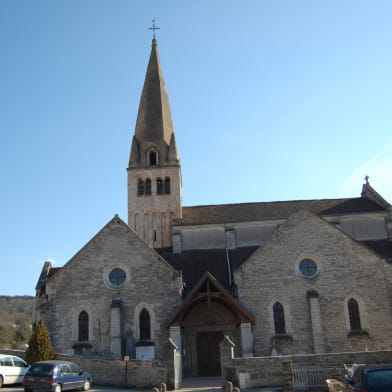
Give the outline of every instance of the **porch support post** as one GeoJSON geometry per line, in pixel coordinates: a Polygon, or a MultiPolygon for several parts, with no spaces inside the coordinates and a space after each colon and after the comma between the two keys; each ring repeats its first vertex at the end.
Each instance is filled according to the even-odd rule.
{"type": "Polygon", "coordinates": [[[254,356],[253,349],[253,340],[252,325],[249,323],[244,323],[240,324],[241,337],[242,349],[242,356],[245,357],[252,357],[254,356]]]}
{"type": "MultiPolygon", "coordinates": [[[[225,335],[223,340],[222,341],[219,345],[220,349],[221,369],[221,375],[224,379],[229,377],[229,370],[231,366],[232,360],[234,357],[234,351],[235,345],[227,335],[225,335]]],[[[235,378],[231,381],[238,383],[238,380],[234,377],[235,378]]]]}
{"type": "Polygon", "coordinates": [[[169,329],[170,333],[170,337],[169,341],[171,342],[173,349],[173,366],[174,378],[173,383],[175,389],[179,389],[182,382],[183,367],[182,356],[181,334],[181,330],[180,326],[171,326],[169,329]]]}
{"type": "Polygon", "coordinates": [[[178,352],[182,352],[181,338],[181,330],[180,326],[171,326],[170,329],[170,337],[177,347],[178,352]]]}

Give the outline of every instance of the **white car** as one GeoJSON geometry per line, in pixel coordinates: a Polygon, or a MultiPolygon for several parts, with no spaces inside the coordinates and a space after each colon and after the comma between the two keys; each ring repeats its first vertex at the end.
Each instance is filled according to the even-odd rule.
{"type": "Polygon", "coordinates": [[[5,384],[13,384],[22,383],[23,378],[29,367],[29,365],[22,359],[16,356],[0,354],[0,388],[5,384]]]}

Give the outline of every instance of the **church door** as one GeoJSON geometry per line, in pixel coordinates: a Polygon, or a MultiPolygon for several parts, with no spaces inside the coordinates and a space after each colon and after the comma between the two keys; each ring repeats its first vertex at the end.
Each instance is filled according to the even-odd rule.
{"type": "Polygon", "coordinates": [[[210,331],[208,332],[198,332],[196,337],[198,365],[199,376],[221,376],[221,370],[220,353],[219,344],[223,338],[223,331],[210,331]]]}

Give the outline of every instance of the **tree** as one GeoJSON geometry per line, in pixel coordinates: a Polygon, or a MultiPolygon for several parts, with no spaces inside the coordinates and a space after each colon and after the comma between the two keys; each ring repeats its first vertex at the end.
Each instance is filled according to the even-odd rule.
{"type": "Polygon", "coordinates": [[[54,359],[54,352],[51,343],[50,339],[50,335],[42,319],[40,319],[34,330],[34,331],[29,341],[29,346],[26,352],[26,361],[31,364],[38,361],[49,360],[54,359]]]}
{"type": "Polygon", "coordinates": [[[0,348],[5,349],[10,349],[14,348],[12,347],[14,328],[11,326],[4,326],[0,325],[0,348]]]}

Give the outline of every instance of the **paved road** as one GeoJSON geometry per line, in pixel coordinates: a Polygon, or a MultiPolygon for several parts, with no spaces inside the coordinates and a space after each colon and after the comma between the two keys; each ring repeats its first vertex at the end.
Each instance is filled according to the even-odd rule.
{"type": "MultiPolygon", "coordinates": [[[[197,382],[186,382],[181,389],[174,391],[177,392],[218,392],[223,390],[218,386],[211,383],[210,385],[203,383],[203,386],[197,382]]],[[[152,390],[147,390],[127,389],[123,388],[107,387],[95,386],[93,385],[89,392],[126,392],[124,391],[133,392],[149,392],[152,390]]],[[[280,388],[258,388],[256,389],[248,389],[241,390],[244,392],[280,392],[283,390],[280,388]]],[[[23,392],[23,387],[19,386],[6,386],[1,388],[1,392],[23,392]]]]}
{"type": "MultiPolygon", "coordinates": [[[[223,389],[221,387],[223,382],[221,378],[212,378],[189,378],[183,380],[183,385],[181,389],[174,391],[177,392],[218,392],[223,389]]],[[[150,392],[151,389],[146,390],[110,387],[97,386],[93,385],[89,392],[126,392],[124,391],[133,392],[150,392]]],[[[19,386],[6,386],[0,389],[1,392],[22,392],[24,391],[22,386],[18,385],[19,386]]]]}
{"type": "MultiPolygon", "coordinates": [[[[133,390],[121,388],[94,386],[94,384],[90,390],[90,392],[122,392],[126,391],[133,392],[146,392],[146,390],[133,390]]],[[[22,386],[3,386],[5,387],[1,388],[1,392],[23,392],[24,390],[22,386]]]]}
{"type": "MultiPolygon", "coordinates": [[[[204,377],[202,378],[187,378],[183,380],[183,384],[181,389],[176,390],[175,392],[220,392],[222,389],[223,379],[219,377],[204,377]]],[[[98,386],[93,385],[89,392],[126,392],[124,391],[133,392],[150,392],[151,389],[146,390],[110,387],[106,387],[98,386]]],[[[22,392],[24,391],[22,386],[18,385],[19,386],[7,386],[3,387],[0,391],[3,392],[22,392]]]]}

